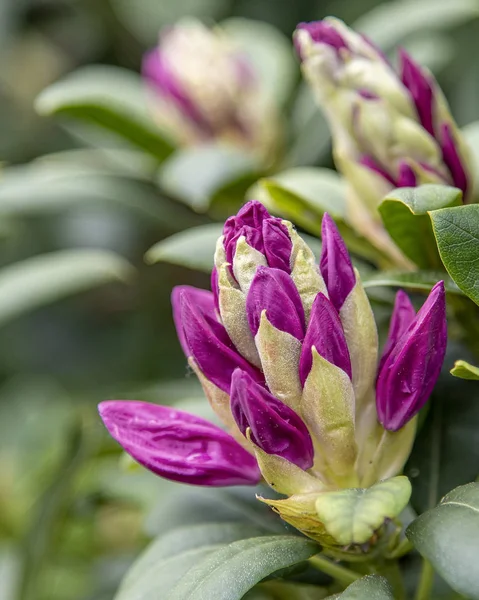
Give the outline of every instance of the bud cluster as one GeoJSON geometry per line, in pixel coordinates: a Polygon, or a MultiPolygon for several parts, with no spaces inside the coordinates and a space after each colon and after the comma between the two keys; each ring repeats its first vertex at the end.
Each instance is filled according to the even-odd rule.
{"type": "Polygon", "coordinates": [[[454,186],[461,189],[466,199],[472,195],[468,149],[451,115],[446,101],[437,83],[429,71],[416,63],[405,50],[399,51],[399,74],[395,71],[383,53],[368,39],[350,29],[338,19],[327,18],[321,21],[299,24],[294,36],[295,45],[302,62],[302,70],[331,126],[336,164],[352,185],[357,195],[373,215],[380,201],[389,190],[396,187],[412,187],[427,183],[436,183],[454,186]]]}
{"type": "Polygon", "coordinates": [[[324,492],[353,487],[368,487],[400,472],[410,452],[415,430],[415,416],[427,400],[440,372],[446,347],[445,299],[443,282],[437,283],[417,315],[405,292],[398,291],[387,343],[378,365],[378,345],[375,319],[358,274],[332,219],[325,214],[322,225],[323,246],[318,264],[311,250],[289,222],[270,216],[262,204],[253,201],[245,205],[236,216],[227,220],[216,250],[211,292],[186,286],[175,287],[172,295],[173,311],[180,342],[193,370],[197,373],[208,399],[229,433],[175,409],[134,402],[110,401],[100,404],[100,414],[113,437],[139,462],[163,477],[200,485],[255,484],[262,476],[272,488],[287,496],[284,500],[262,500],[272,506],[284,519],[315,539],[325,541],[325,530],[315,510],[315,500],[324,492]]]}

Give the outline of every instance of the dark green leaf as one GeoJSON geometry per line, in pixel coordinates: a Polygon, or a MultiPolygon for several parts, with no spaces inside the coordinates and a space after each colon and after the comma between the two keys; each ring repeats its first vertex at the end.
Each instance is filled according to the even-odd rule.
{"type": "Polygon", "coordinates": [[[472,380],[479,380],[479,367],[474,366],[467,362],[463,360],[459,360],[455,362],[453,369],[450,371],[453,376],[463,379],[472,380]]]}
{"type": "Polygon", "coordinates": [[[458,189],[445,186],[428,184],[415,188],[399,188],[389,193],[379,206],[379,211],[388,233],[405,255],[421,268],[426,269],[434,269],[442,267],[433,232],[428,212],[461,204],[462,193],[458,189]]]}
{"type": "Polygon", "coordinates": [[[262,530],[243,523],[209,523],[175,529],[156,539],[143,553],[127,573],[116,596],[116,600],[142,600],[153,599],[165,596],[188,571],[193,566],[213,552],[224,545],[252,536],[260,535],[262,530]]]}
{"type": "Polygon", "coordinates": [[[159,184],[167,193],[184,202],[196,211],[201,212],[206,212],[215,193],[230,182],[248,176],[257,171],[258,165],[253,156],[232,147],[213,144],[209,144],[183,150],[176,153],[162,166],[159,176],[159,184]]]}
{"type": "Polygon", "coordinates": [[[113,281],[129,281],[134,273],[133,268],[126,260],[110,251],[102,250],[80,249],[76,250],[65,250],[34,257],[4,268],[0,272],[0,324],[18,316],[23,313],[63,297],[113,281]]]}
{"type": "Polygon", "coordinates": [[[338,600],[394,600],[391,587],[385,578],[377,575],[368,575],[351,584],[342,594],[338,595],[338,600]]]}
{"type": "Polygon", "coordinates": [[[250,538],[231,543],[215,551],[190,570],[165,599],[174,600],[239,600],[257,583],[275,571],[298,563],[306,560],[318,552],[320,548],[317,544],[305,538],[289,535],[250,538]]]}
{"type": "Polygon", "coordinates": [[[408,528],[406,534],[421,554],[429,560],[438,572],[454,590],[474,600],[479,599],[479,571],[477,567],[479,531],[479,483],[471,483],[455,489],[444,497],[438,506],[419,516],[408,528]]]}
{"type": "Polygon", "coordinates": [[[431,212],[431,218],[441,258],[448,272],[461,290],[477,304],[479,304],[479,205],[474,204],[451,208],[447,208],[431,212]]]}
{"type": "Polygon", "coordinates": [[[63,115],[92,123],[118,135],[130,143],[155,157],[159,161],[164,160],[174,149],[173,144],[168,140],[150,115],[150,109],[146,101],[144,85],[139,75],[116,66],[87,66],[68,75],[62,80],[52,85],[41,93],[36,102],[36,110],[43,115],[63,115]]]}
{"type": "Polygon", "coordinates": [[[431,272],[425,271],[407,272],[391,271],[377,272],[376,271],[365,273],[362,277],[362,281],[365,288],[384,287],[400,287],[408,289],[429,291],[438,281],[443,280],[445,284],[446,291],[453,294],[462,295],[462,292],[450,278],[446,276],[444,272],[431,272]]]}

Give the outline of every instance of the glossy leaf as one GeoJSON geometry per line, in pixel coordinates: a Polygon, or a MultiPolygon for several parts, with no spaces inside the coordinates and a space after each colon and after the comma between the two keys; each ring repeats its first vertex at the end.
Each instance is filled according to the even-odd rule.
{"type": "Polygon", "coordinates": [[[364,274],[361,278],[364,288],[385,287],[399,287],[407,289],[430,291],[433,286],[440,280],[444,280],[446,292],[463,296],[462,292],[451,279],[441,272],[421,271],[412,272],[386,271],[380,272],[372,271],[364,274]]]}
{"type": "Polygon", "coordinates": [[[479,483],[471,483],[455,489],[446,495],[436,507],[421,515],[409,525],[406,534],[408,538],[422,555],[428,559],[437,571],[454,590],[473,600],[479,599],[479,571],[477,567],[477,554],[479,534],[479,483]]]}
{"type": "Polygon", "coordinates": [[[411,493],[411,485],[407,477],[399,476],[378,483],[369,488],[353,488],[320,494],[316,502],[316,510],[328,533],[341,545],[366,543],[372,536],[375,530],[381,527],[386,519],[397,517],[407,504],[411,493]]]}
{"type": "Polygon", "coordinates": [[[171,590],[190,568],[223,545],[228,544],[247,537],[261,534],[261,529],[242,523],[207,523],[175,529],[159,537],[151,543],[132,566],[123,580],[115,600],[128,600],[133,597],[140,600],[158,597],[160,593],[165,594],[171,590]]]}
{"type": "Polygon", "coordinates": [[[455,361],[454,367],[450,371],[453,376],[463,379],[472,380],[479,380],[479,367],[472,365],[466,361],[462,360],[455,361]]]}
{"type": "Polygon", "coordinates": [[[434,211],[430,214],[441,258],[448,272],[460,289],[477,304],[479,304],[479,204],[468,205],[434,211]]]}
{"type": "Polygon", "coordinates": [[[376,575],[368,575],[351,584],[342,594],[338,595],[338,600],[394,600],[391,587],[388,582],[384,577],[376,575]]]}
{"type": "Polygon", "coordinates": [[[68,75],[63,79],[53,84],[41,93],[36,102],[36,109],[43,116],[62,115],[99,126],[119,136],[133,145],[162,161],[173,151],[174,147],[157,125],[150,114],[144,87],[140,76],[130,71],[116,67],[99,65],[84,67],[68,75]]]}
{"type": "Polygon", "coordinates": [[[437,249],[428,212],[461,204],[462,194],[458,189],[439,185],[425,185],[415,188],[399,188],[389,193],[379,206],[379,211],[385,226],[391,237],[404,254],[422,269],[432,269],[441,268],[442,264],[437,249]]]}
{"type": "Polygon", "coordinates": [[[320,551],[320,547],[312,541],[302,537],[291,535],[280,535],[276,536],[267,536],[245,539],[225,545],[208,556],[188,572],[164,600],[208,600],[214,598],[218,600],[239,600],[257,583],[275,571],[304,561],[320,551]]]}
{"type": "Polygon", "coordinates": [[[65,250],[37,256],[0,269],[0,324],[31,310],[69,295],[89,289],[111,281],[129,282],[134,272],[133,267],[121,257],[109,251],[84,249],[65,250]]]}
{"type": "Polygon", "coordinates": [[[217,144],[205,144],[205,145],[182,150],[176,153],[167,161],[163,165],[159,174],[159,185],[169,194],[185,203],[196,211],[201,212],[207,211],[214,194],[230,182],[258,171],[258,165],[253,156],[234,148],[217,144]]]}
{"type": "Polygon", "coordinates": [[[346,221],[346,194],[344,182],[336,172],[326,168],[299,167],[282,172],[272,177],[260,180],[249,192],[249,196],[264,202],[269,209],[274,213],[284,217],[314,235],[319,236],[321,232],[321,224],[323,213],[327,212],[334,218],[340,232],[352,252],[376,262],[384,258],[379,251],[375,248],[364,238],[358,235],[349,225],[346,221]]]}

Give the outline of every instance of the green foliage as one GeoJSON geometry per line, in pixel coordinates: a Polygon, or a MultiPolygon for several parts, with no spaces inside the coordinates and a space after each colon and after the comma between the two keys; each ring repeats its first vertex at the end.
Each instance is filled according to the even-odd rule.
{"type": "Polygon", "coordinates": [[[477,541],[479,534],[479,483],[471,483],[455,489],[446,495],[436,507],[419,516],[407,529],[407,536],[421,554],[429,560],[440,574],[454,590],[474,600],[479,598],[479,573],[477,569],[477,541]]]}
{"type": "Polygon", "coordinates": [[[99,126],[153,156],[159,161],[164,160],[173,150],[172,144],[156,125],[150,114],[147,104],[144,86],[139,76],[128,70],[104,66],[87,66],[73,73],[43,91],[36,101],[36,108],[41,115],[63,115],[99,126]]]}
{"type": "Polygon", "coordinates": [[[377,575],[369,575],[360,579],[349,586],[346,591],[339,595],[338,594],[338,599],[345,600],[394,600],[391,587],[385,578],[377,575]]]}
{"type": "Polygon", "coordinates": [[[436,238],[441,258],[448,272],[460,289],[477,304],[479,304],[479,205],[474,204],[452,208],[446,208],[432,212],[431,217],[436,238]]]}
{"type": "Polygon", "coordinates": [[[379,211],[388,233],[405,255],[421,268],[426,269],[433,269],[440,268],[442,264],[437,250],[429,216],[430,211],[460,205],[462,200],[462,195],[459,189],[430,184],[414,188],[399,188],[389,193],[379,206],[379,211]]]}

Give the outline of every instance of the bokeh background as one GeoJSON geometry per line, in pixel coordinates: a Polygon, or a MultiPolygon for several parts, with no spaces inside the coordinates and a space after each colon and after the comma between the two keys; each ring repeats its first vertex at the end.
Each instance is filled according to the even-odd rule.
{"type": "MultiPolygon", "coordinates": [[[[152,174],[155,169],[143,156],[121,155],[123,144],[90,124],[39,115],[34,101],[45,88],[84,65],[97,64],[119,66],[139,73],[143,53],[156,43],[159,30],[185,16],[200,17],[207,25],[236,16],[261,21],[278,30],[276,37],[289,54],[291,84],[280,109],[286,125],[285,142],[290,164],[332,166],[327,128],[303,86],[289,38],[298,22],[334,15],[366,32],[388,52],[401,43],[435,72],[451,104],[452,112],[461,127],[479,119],[479,68],[479,0],[254,0],[0,0],[0,230],[0,327],[0,600],[111,600],[124,571],[154,531],[158,500],[167,488],[152,476],[122,467],[118,448],[106,437],[95,411],[98,401],[108,398],[132,398],[169,403],[194,404],[201,395],[187,368],[172,325],[169,297],[173,286],[182,283],[207,287],[207,274],[164,262],[146,266],[143,255],[154,243],[184,229],[213,221],[219,213],[197,211],[193,202],[178,202],[160,190],[152,174]],[[69,263],[55,266],[46,261],[40,276],[26,270],[17,282],[14,274],[33,258],[77,249],[90,250],[89,260],[107,260],[97,279],[89,273],[84,284],[68,282],[69,263]],[[35,277],[43,279],[38,293],[35,277]]],[[[195,190],[195,169],[184,175],[195,190]]]]}

